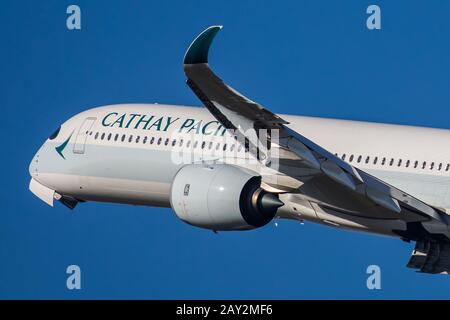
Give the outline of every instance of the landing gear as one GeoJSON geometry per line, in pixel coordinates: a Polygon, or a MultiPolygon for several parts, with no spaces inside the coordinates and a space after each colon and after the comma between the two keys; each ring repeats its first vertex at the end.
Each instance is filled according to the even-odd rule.
{"type": "Polygon", "coordinates": [[[412,253],[410,260],[407,265],[407,267],[417,269],[420,271],[418,272],[437,274],[450,274],[450,243],[431,241],[418,241],[412,253]]]}

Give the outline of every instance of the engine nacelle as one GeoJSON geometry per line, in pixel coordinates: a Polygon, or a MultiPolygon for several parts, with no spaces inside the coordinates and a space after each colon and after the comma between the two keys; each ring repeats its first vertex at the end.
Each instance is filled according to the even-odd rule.
{"type": "Polygon", "coordinates": [[[202,164],[191,164],[181,168],[176,175],[172,184],[170,201],[173,209],[180,219],[192,225],[216,231],[235,230],[247,230],[257,228],[265,225],[273,219],[278,208],[283,205],[276,194],[271,194],[260,188],[262,178],[240,167],[223,164],[206,165],[202,164]]]}

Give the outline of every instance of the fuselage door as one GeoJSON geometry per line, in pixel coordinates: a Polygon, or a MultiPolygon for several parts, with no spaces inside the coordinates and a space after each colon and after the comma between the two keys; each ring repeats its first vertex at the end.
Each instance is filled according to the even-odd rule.
{"type": "Polygon", "coordinates": [[[93,117],[89,117],[84,120],[84,121],[78,131],[75,142],[73,150],[73,153],[80,154],[84,154],[85,150],[85,146],[88,135],[89,132],[97,118],[93,117]]]}

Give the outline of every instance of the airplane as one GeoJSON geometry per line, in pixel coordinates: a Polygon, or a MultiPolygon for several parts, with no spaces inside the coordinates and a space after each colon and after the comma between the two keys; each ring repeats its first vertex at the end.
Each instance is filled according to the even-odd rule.
{"type": "Polygon", "coordinates": [[[72,209],[80,202],[95,201],[172,208],[178,218],[191,225],[215,231],[241,231],[261,228],[277,218],[312,222],[338,228],[394,237],[416,244],[407,266],[423,273],[448,274],[450,263],[450,130],[387,124],[276,114],[241,94],[226,84],[213,72],[208,63],[210,47],[221,26],[211,26],[197,36],[186,52],[183,65],[188,85],[205,107],[196,107],[152,104],[125,104],[97,107],[80,113],[67,120],[42,144],[30,163],[29,170],[31,177],[29,188],[37,197],[53,207],[55,200],[72,209]]]}

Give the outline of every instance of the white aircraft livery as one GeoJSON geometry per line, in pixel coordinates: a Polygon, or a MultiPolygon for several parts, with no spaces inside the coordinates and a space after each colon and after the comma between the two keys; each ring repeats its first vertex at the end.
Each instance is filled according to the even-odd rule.
{"type": "Polygon", "coordinates": [[[126,104],[98,107],[80,113],[67,120],[40,147],[30,164],[30,191],[52,207],[55,200],[72,209],[80,202],[97,201],[172,208],[180,219],[191,225],[216,231],[247,230],[263,227],[275,218],[309,221],[340,228],[396,237],[416,244],[407,266],[426,273],[448,273],[450,267],[450,130],[275,114],[234,90],[213,73],[208,63],[208,53],[212,42],[221,26],[212,26],[203,31],[191,44],[184,57],[184,69],[188,85],[206,108],[151,104],[126,104]]]}

